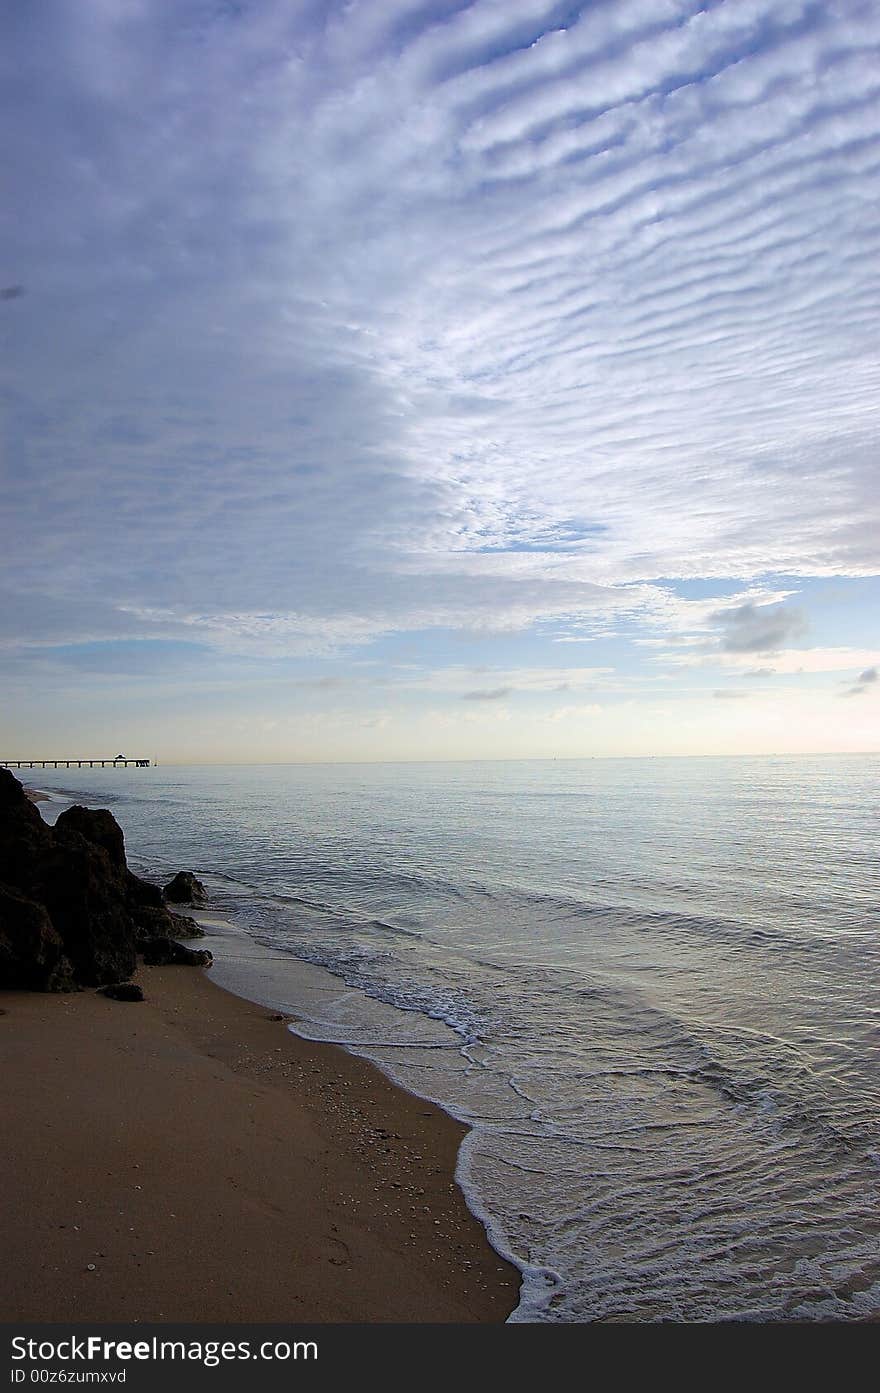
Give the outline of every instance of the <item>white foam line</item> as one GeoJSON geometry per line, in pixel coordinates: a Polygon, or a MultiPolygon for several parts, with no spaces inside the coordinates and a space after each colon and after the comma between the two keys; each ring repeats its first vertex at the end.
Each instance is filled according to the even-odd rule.
{"type": "MultiPolygon", "coordinates": [[[[538,1320],[554,1296],[563,1290],[561,1275],[552,1268],[534,1265],[514,1252],[496,1217],[486,1207],[468,1175],[469,1162],[481,1133],[490,1130],[443,1098],[399,1080],[391,1069],[384,1067],[381,1059],[366,1056],[397,1087],[440,1108],[468,1129],[459,1150],[455,1170],[455,1178],[469,1210],[482,1225],[493,1250],[520,1272],[522,1280],[518,1305],[508,1318],[509,1324],[538,1320]]],[[[342,981],[326,967],[298,958],[296,954],[266,947],[263,953],[254,953],[247,956],[232,955],[225,961],[234,978],[234,965],[239,962],[295,963],[342,981]]],[[[221,938],[254,941],[231,921],[199,910],[193,916],[204,927],[209,927],[221,938]]],[[[290,1005],[279,1001],[276,995],[255,997],[230,981],[226,989],[243,998],[276,1010],[291,1009],[290,1005]]],[[[363,1046],[360,1042],[348,1043],[334,1039],[330,1042],[357,1054],[363,1046]]],[[[310,1042],[315,1042],[292,1022],[287,1027],[294,1034],[310,1042]]],[[[462,1044],[457,1051],[472,1065],[462,1044]]],[[[446,1049],[457,1048],[452,1044],[432,1047],[446,1049]]],[[[369,998],[365,992],[356,990],[355,995],[369,998]]]]}
{"type": "MultiPolygon", "coordinates": [[[[335,1045],[351,1050],[371,1049],[375,1048],[388,1049],[404,1049],[438,1051],[457,1051],[456,1046],[451,1044],[401,1040],[370,1040],[344,1039],[334,1036],[307,1036],[293,1024],[289,1024],[288,1028],[301,1038],[312,1040],[317,1043],[323,1043],[335,1045]]],[[[299,1020],[311,1025],[322,1024],[310,1017],[300,1017],[299,1020]]]]}

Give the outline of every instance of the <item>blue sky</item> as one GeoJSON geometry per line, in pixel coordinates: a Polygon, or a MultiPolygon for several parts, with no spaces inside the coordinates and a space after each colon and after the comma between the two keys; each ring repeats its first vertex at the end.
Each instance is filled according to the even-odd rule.
{"type": "Polygon", "coordinates": [[[0,563],[1,757],[131,750],[163,759],[380,759],[877,749],[880,706],[878,611],[880,5],[859,0],[567,0],[252,1],[12,0],[2,15],[0,103],[9,168],[0,232],[3,541],[0,563]]]}

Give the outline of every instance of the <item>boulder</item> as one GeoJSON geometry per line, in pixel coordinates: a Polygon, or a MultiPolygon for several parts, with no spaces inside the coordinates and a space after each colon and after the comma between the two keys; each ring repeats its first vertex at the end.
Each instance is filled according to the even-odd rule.
{"type": "Polygon", "coordinates": [[[169,938],[156,938],[144,946],[143,955],[144,963],[151,966],[178,965],[188,965],[210,967],[213,961],[213,956],[208,950],[192,950],[169,938]]]}
{"type": "Polygon", "coordinates": [[[40,898],[29,894],[29,887],[40,878],[40,869],[43,859],[53,844],[53,831],[43,820],[36,806],[27,798],[21,785],[8,770],[0,768],[0,882],[20,891],[30,898],[40,898]]]}
{"type": "Polygon", "coordinates": [[[141,985],[131,982],[124,982],[105,986],[99,989],[101,994],[113,1000],[126,1001],[141,1001],[145,998],[141,985]]]}
{"type": "Polygon", "coordinates": [[[192,917],[169,911],[173,926],[168,936],[172,936],[177,939],[190,939],[204,937],[205,933],[201,926],[192,917]]]}
{"type": "Polygon", "coordinates": [[[189,917],[175,913],[166,907],[158,908],[136,905],[131,910],[136,926],[136,939],[138,947],[142,948],[157,937],[170,938],[195,938],[204,936],[204,932],[196,922],[189,917]]]}
{"type": "Polygon", "coordinates": [[[26,986],[42,990],[62,990],[122,983],[135,971],[137,945],[144,939],[167,939],[181,931],[191,935],[193,928],[166,909],[161,889],[133,874],[126,865],[123,833],[110,812],[75,806],[62,813],[50,828],[10,771],[0,768],[0,883],[4,892],[0,908],[0,986],[26,986]]]}
{"type": "Polygon", "coordinates": [[[197,905],[205,905],[209,899],[204,886],[191,871],[180,871],[173,878],[164,888],[164,893],[166,900],[175,903],[197,905]]]}
{"type": "Polygon", "coordinates": [[[160,887],[139,877],[129,870],[126,870],[126,894],[130,904],[154,908],[162,908],[165,903],[164,894],[160,887]]]}
{"type": "Polygon", "coordinates": [[[126,863],[123,832],[111,813],[105,809],[89,809],[79,805],[74,805],[60,814],[55,823],[56,834],[64,835],[68,831],[76,832],[88,842],[104,850],[110,863],[118,872],[123,873],[127,870],[126,863]]]}
{"type": "Polygon", "coordinates": [[[6,987],[34,990],[63,991],[76,989],[71,963],[65,955],[62,939],[55,930],[44,907],[4,885],[0,885],[0,984],[6,987]]]}
{"type": "Polygon", "coordinates": [[[136,965],[135,924],[127,901],[125,868],[116,864],[102,845],[88,840],[70,825],[56,831],[54,842],[42,860],[41,873],[32,886],[33,896],[45,905],[55,929],[60,935],[77,981],[82,984],[96,986],[123,980],[130,976],[136,965]]]}

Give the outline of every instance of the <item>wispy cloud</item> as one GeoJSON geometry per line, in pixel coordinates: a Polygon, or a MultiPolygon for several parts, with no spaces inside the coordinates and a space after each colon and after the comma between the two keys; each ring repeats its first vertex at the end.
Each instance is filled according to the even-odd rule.
{"type": "Polygon", "coordinates": [[[508,687],[500,687],[488,689],[475,689],[462,693],[462,699],[469,701],[495,701],[500,700],[510,695],[512,689],[508,687]]]}
{"type": "Polygon", "coordinates": [[[680,668],[707,668],[711,670],[725,669],[737,672],[740,676],[788,676],[800,674],[828,674],[851,671],[856,664],[876,659],[877,649],[818,647],[810,648],[794,648],[773,652],[773,669],[755,669],[751,667],[752,656],[749,651],[718,654],[688,651],[665,653],[663,659],[666,664],[680,668]]]}
{"type": "Polygon", "coordinates": [[[861,672],[855,682],[843,695],[848,696],[852,696],[863,695],[874,687],[878,682],[878,669],[875,665],[861,672]]]}

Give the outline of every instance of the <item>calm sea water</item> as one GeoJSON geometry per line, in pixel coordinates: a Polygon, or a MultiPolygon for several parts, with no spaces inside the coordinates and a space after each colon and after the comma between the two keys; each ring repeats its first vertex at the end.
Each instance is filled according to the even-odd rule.
{"type": "Polygon", "coordinates": [[[207,767],[33,772],[32,782],[115,810],[134,864],[159,876],[183,867],[196,869],[236,928],[220,944],[216,974],[247,993],[297,1013],[300,1033],[345,1043],[474,1126],[460,1156],[460,1180],[496,1242],[525,1272],[518,1319],[575,1320],[859,1319],[880,1309],[880,894],[877,861],[877,756],[837,758],[615,760],[397,765],[207,767]]]}

